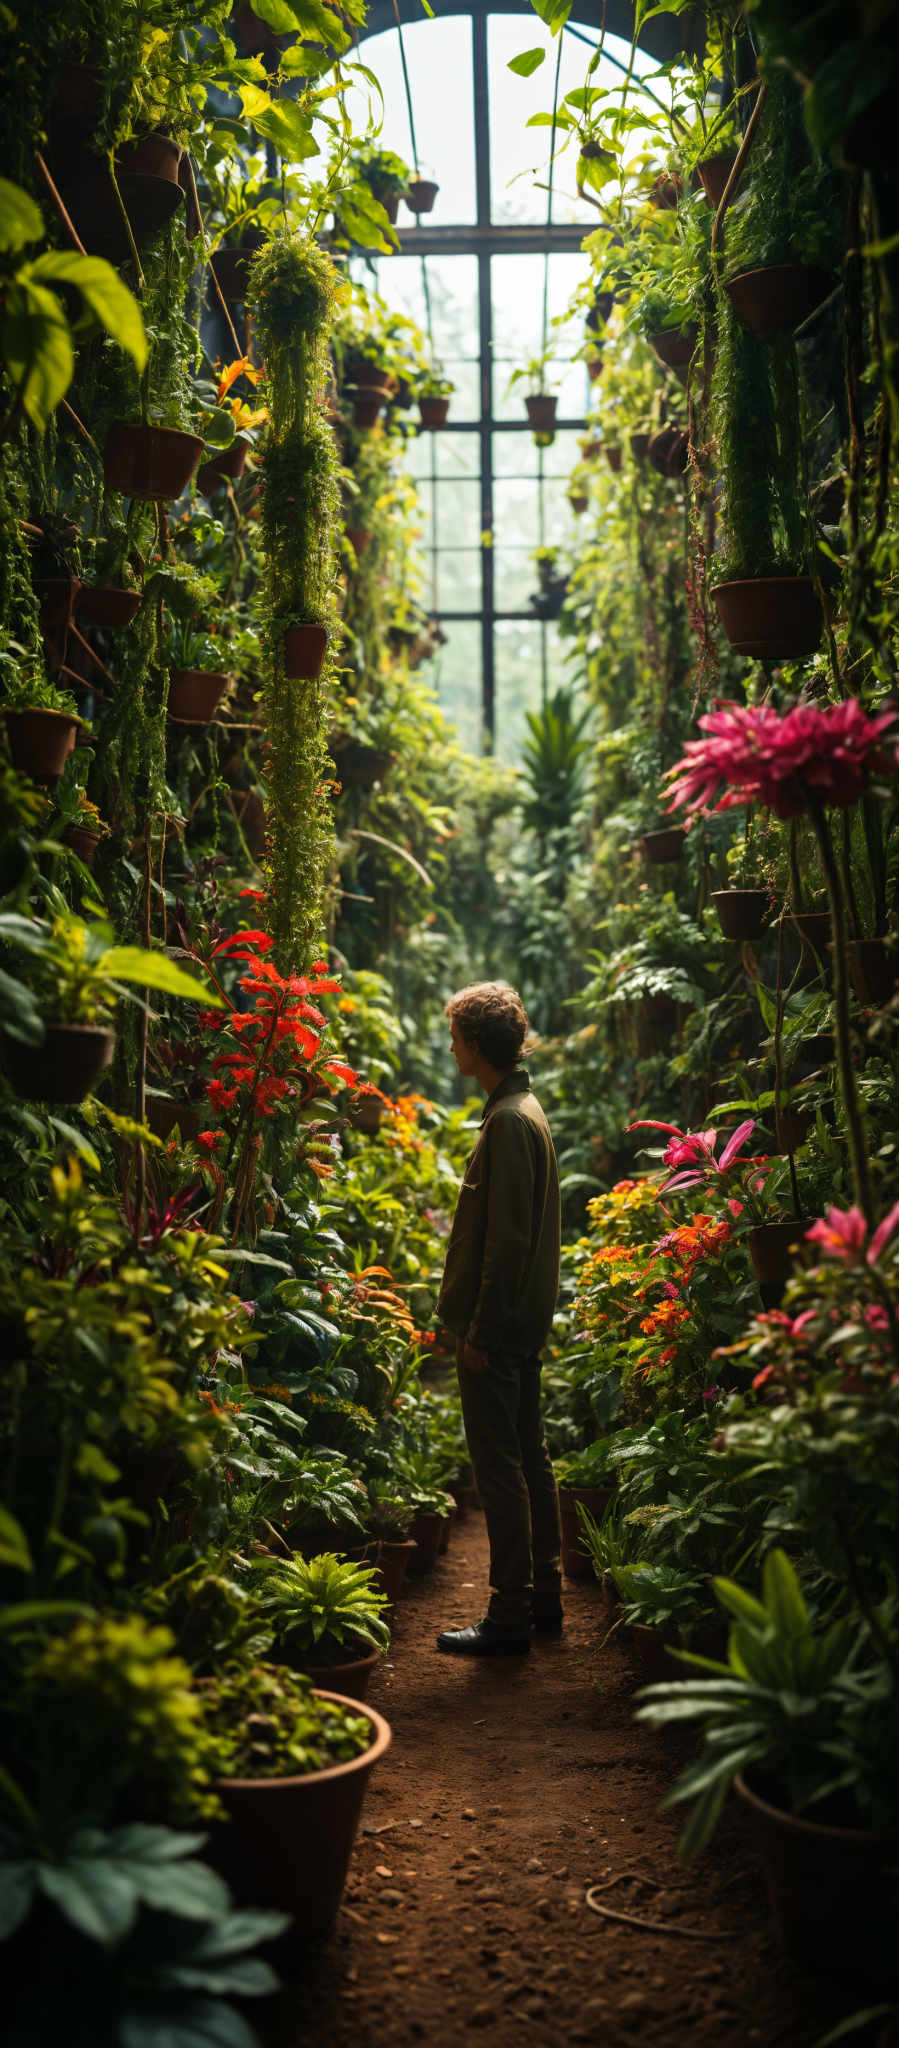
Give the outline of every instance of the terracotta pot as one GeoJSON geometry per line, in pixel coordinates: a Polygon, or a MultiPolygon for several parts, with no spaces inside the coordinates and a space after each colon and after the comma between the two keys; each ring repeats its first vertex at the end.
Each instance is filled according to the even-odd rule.
{"type": "Polygon", "coordinates": [[[92,869],[100,842],[100,835],[70,822],[66,827],[64,836],[66,842],[85,866],[92,869]]]}
{"type": "Polygon", "coordinates": [[[614,293],[610,291],[597,291],[594,296],[593,302],[586,316],[586,325],[589,332],[598,333],[604,328],[610,317],[616,302],[614,293]]]}
{"type": "Polygon", "coordinates": [[[99,63],[64,61],[57,67],[50,112],[53,125],[72,122],[93,123],[101,110],[103,94],[103,72],[99,63]]]}
{"type": "Polygon", "coordinates": [[[433,1567],[439,1554],[445,1517],[433,1511],[421,1511],[414,1516],[410,1532],[415,1542],[416,1548],[409,1560],[407,1568],[410,1574],[418,1576],[428,1573],[433,1567]]]}
{"type": "Polygon", "coordinates": [[[572,512],[577,516],[582,515],[588,508],[589,501],[587,493],[579,492],[570,492],[569,497],[569,502],[572,512]]]}
{"type": "Polygon", "coordinates": [[[391,1608],[395,1606],[407,1574],[409,1562],[417,1548],[416,1538],[411,1537],[403,1540],[382,1540],[378,1565],[380,1588],[384,1593],[391,1608]]]}
{"type": "Polygon", "coordinates": [[[240,1901],[258,1906],[277,1907],[293,1916],[298,1940],[330,1934],[337,1916],[369,1774],[391,1745],[391,1727],[374,1709],[321,1687],[318,1695],[350,1706],[370,1719],[372,1734],[371,1745],[360,1757],[302,1777],[222,1780],[215,1787],[229,1815],[230,1827],[213,1831],[213,1857],[240,1901]]]}
{"type": "Polygon", "coordinates": [[[450,397],[433,397],[422,396],[418,401],[421,426],[430,431],[437,431],[445,427],[449,416],[450,397]]]}
{"type": "Polygon", "coordinates": [[[697,174],[709,206],[717,212],[736,158],[736,151],[724,151],[715,153],[699,162],[696,167],[697,174]]]}
{"type": "Polygon", "coordinates": [[[176,184],[179,180],[179,168],[183,152],[180,144],[158,130],[138,141],[121,145],[116,154],[117,169],[165,178],[176,184]]]}
{"type": "Polygon", "coordinates": [[[653,1683],[684,1676],[684,1668],[669,1654],[678,1642],[677,1637],[656,1626],[635,1623],[630,1626],[628,1640],[640,1669],[642,1682],[653,1683]]]}
{"type": "Polygon", "coordinates": [[[650,438],[648,452],[650,462],[659,473],[670,478],[675,478],[686,472],[689,450],[689,436],[687,431],[668,425],[650,438]]]}
{"type": "Polygon", "coordinates": [[[604,451],[609,468],[614,473],[618,473],[622,470],[623,454],[622,447],[618,444],[605,444],[604,451]]]}
{"type": "Polygon", "coordinates": [[[759,1795],[739,1773],[733,1782],[763,1868],[771,1911],[780,1939],[795,1957],[816,1970],[847,1972],[872,1981],[885,1981],[895,1970],[895,1907],[890,1871],[899,1853],[898,1837],[859,1827],[832,1826],[786,1812],[759,1795]]]}
{"type": "Polygon", "coordinates": [[[81,587],[77,600],[76,609],[79,617],[88,624],[108,630],[124,629],[132,622],[143,602],[141,593],[124,588],[94,585],[81,587]]]}
{"type": "Polygon", "coordinates": [[[889,950],[880,939],[851,941],[848,948],[850,974],[855,994],[863,1005],[875,1007],[888,1003],[895,989],[897,974],[897,956],[895,951],[889,950]]]}
{"type": "Polygon", "coordinates": [[[710,591],[732,650],[748,658],[781,661],[804,659],[816,653],[820,641],[823,623],[819,599],[810,577],[778,576],[735,580],[714,585],[710,591]]]}
{"type": "Polygon", "coordinates": [[[372,537],[371,530],[348,526],[345,530],[347,539],[357,558],[361,557],[367,550],[372,537]]]}
{"type": "Polygon", "coordinates": [[[386,398],[391,392],[394,380],[390,369],[361,355],[351,354],[346,359],[344,374],[345,385],[351,390],[363,390],[371,394],[378,392],[386,398]]]}
{"type": "Polygon", "coordinates": [[[375,428],[384,402],[384,395],[382,390],[361,386],[354,395],[352,409],[353,425],[358,429],[365,431],[375,428]]]}
{"type": "Polygon", "coordinates": [[[197,483],[200,490],[206,495],[226,486],[229,481],[237,480],[243,475],[249,451],[249,444],[238,436],[228,449],[201,465],[197,474],[197,483]]]}
{"type": "Polygon", "coordinates": [[[699,334],[698,326],[692,323],[684,334],[675,329],[658,331],[648,337],[649,346],[661,365],[674,371],[682,382],[686,383],[687,372],[698,342],[699,334]]]}
{"type": "Polygon", "coordinates": [[[4,1070],[16,1093],[26,1099],[62,1104],[79,1102],[91,1091],[100,1073],[111,1061],[115,1045],[115,1031],[104,1027],[80,1025],[47,1024],[43,1041],[39,1046],[26,1045],[3,1034],[0,1038],[4,1070]]]}
{"type": "Polygon", "coordinates": [[[635,459],[640,463],[647,458],[651,436],[648,432],[638,432],[632,432],[629,438],[631,451],[635,459]]]}
{"type": "Polygon", "coordinates": [[[347,1118],[354,1129],[372,1135],[379,1131],[385,1114],[385,1105],[378,1096],[361,1095],[348,1107],[347,1118]]]}
{"type": "Polygon", "coordinates": [[[438,1550],[438,1555],[445,1555],[448,1550],[453,1527],[457,1519],[458,1511],[455,1502],[444,1519],[443,1529],[440,1538],[438,1550]]]}
{"type": "Polygon", "coordinates": [[[587,359],[587,367],[588,379],[591,385],[598,381],[602,373],[604,357],[601,350],[587,359]]]}
{"type": "Polygon", "coordinates": [[[209,257],[209,266],[226,304],[237,304],[245,302],[251,265],[264,239],[260,236],[256,241],[249,240],[236,247],[222,246],[209,257]]]}
{"type": "Polygon", "coordinates": [[[834,287],[835,280],[832,274],[817,267],[797,264],[784,264],[744,272],[725,282],[737,319],[759,339],[767,339],[782,331],[792,331],[803,323],[834,287]]]}
{"type": "Polygon", "coordinates": [[[577,1503],[583,1505],[597,1521],[601,1519],[615,1491],[614,1487],[559,1486],[558,1493],[562,1532],[562,1568],[567,1577],[590,1579],[593,1575],[593,1564],[588,1552],[584,1547],[582,1533],[577,1511],[577,1503]]]}
{"type": "Polygon", "coordinates": [[[192,725],[205,725],[210,721],[228,684],[228,673],[201,669],[171,669],[170,674],[167,707],[167,716],[171,722],[192,725]]]}
{"type": "Polygon", "coordinates": [[[76,716],[54,710],[37,708],[5,709],[4,715],[12,761],[17,771],[44,785],[52,785],[59,781],[69,755],[73,750],[80,721],[76,716]]]}
{"type": "Polygon", "coordinates": [[[555,428],[558,399],[555,395],[541,394],[530,394],[525,396],[524,402],[529,424],[534,433],[552,433],[555,428]]]}
{"type": "Polygon", "coordinates": [[[805,986],[825,973],[830,963],[829,949],[831,937],[831,924],[828,912],[791,913],[791,921],[800,939],[800,958],[796,972],[798,986],[805,986]]]}
{"type": "Polygon", "coordinates": [[[385,780],[392,762],[392,756],[387,750],[377,749],[349,739],[338,747],[332,746],[332,752],[339,777],[343,785],[370,789],[379,781],[385,780]]]}
{"type": "Polygon", "coordinates": [[[683,191],[682,181],[678,178],[662,173],[654,182],[650,196],[652,204],[661,209],[672,210],[676,208],[683,191]]]}
{"type": "Polygon", "coordinates": [[[464,1520],[474,1507],[476,1498],[476,1490],[472,1482],[459,1481],[449,1486],[448,1490],[452,1494],[456,1507],[457,1520],[464,1520]]]}
{"type": "Polygon", "coordinates": [[[231,26],[236,30],[244,54],[272,57],[289,46],[295,39],[295,32],[277,34],[254,13],[251,5],[243,4],[236,7],[231,18],[231,26]]]}
{"type": "Polygon", "coordinates": [[[82,585],[73,575],[59,578],[35,578],[34,583],[34,593],[39,605],[41,627],[46,630],[66,630],[71,625],[82,585]]]}
{"type": "Polygon", "coordinates": [[[171,1096],[151,1095],[146,1098],[146,1121],[152,1133],[163,1141],[168,1141],[177,1124],[183,1144],[196,1139],[200,1129],[200,1106],[171,1096]]]}
{"type": "Polygon", "coordinates": [[[315,1680],[316,1687],[358,1701],[366,1699],[369,1682],[382,1657],[382,1651],[376,1648],[362,1656],[356,1656],[334,1664],[314,1663],[303,1657],[291,1658],[291,1668],[304,1672],[315,1680]]]}
{"type": "MultiPolygon", "coordinates": [[[[116,192],[107,169],[89,159],[89,167],[75,166],[61,181],[62,194],[89,253],[101,255],[116,264],[130,261],[131,246],[116,192]]],[[[165,175],[121,168],[116,173],[117,185],[136,246],[141,249],[157,235],[183,204],[183,192],[178,183],[165,175]]]]}
{"type": "Polygon", "coordinates": [[[637,841],[637,845],[644,858],[652,864],[658,864],[681,859],[685,850],[686,838],[686,828],[682,826],[670,826],[643,833],[637,841]]]}
{"type": "Polygon", "coordinates": [[[182,495],[196,470],[205,445],[199,436],[176,429],[118,422],[110,426],[104,448],[104,477],[107,488],[141,500],[174,501],[182,495]]]}
{"type": "Polygon", "coordinates": [[[784,1152],[795,1152],[804,1141],[813,1122],[812,1112],[793,1108],[782,1109],[780,1120],[779,1140],[784,1152]]]}
{"type": "Polygon", "coordinates": [[[417,178],[410,181],[405,194],[405,201],[410,211],[417,215],[429,213],[433,210],[439,188],[434,181],[417,178]]]}
{"type": "Polygon", "coordinates": [[[794,1268],[796,1253],[813,1219],[809,1216],[784,1222],[774,1222],[756,1226],[748,1232],[749,1254],[759,1286],[784,1286],[794,1268]]]}
{"type": "Polygon", "coordinates": [[[321,624],[308,623],[286,629],[284,640],[284,670],[286,678],[311,681],[319,677],[323,667],[328,644],[327,628],[321,624]]]}
{"type": "Polygon", "coordinates": [[[732,940],[745,941],[755,940],[761,936],[767,922],[770,904],[768,890],[760,888],[731,888],[712,892],[711,897],[723,934],[732,940]]]}

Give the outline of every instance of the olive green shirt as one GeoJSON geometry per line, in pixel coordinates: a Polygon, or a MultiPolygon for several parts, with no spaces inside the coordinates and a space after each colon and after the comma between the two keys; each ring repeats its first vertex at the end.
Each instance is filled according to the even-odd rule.
{"type": "Polygon", "coordinates": [[[528,1356],[538,1353],[549,1334],[558,1293],[561,1229],[561,1205],[557,1164],[548,1122],[530,1087],[528,1072],[519,1066],[504,1078],[484,1105],[480,1136],[467,1164],[451,1231],[437,1313],[451,1331],[483,1351],[498,1350],[528,1356]]]}

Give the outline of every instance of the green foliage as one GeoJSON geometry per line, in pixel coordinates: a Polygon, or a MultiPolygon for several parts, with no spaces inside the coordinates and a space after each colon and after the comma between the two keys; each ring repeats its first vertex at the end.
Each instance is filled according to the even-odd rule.
{"type": "Polygon", "coordinates": [[[372,1723],[365,1714],[315,1696],[311,1679],[280,1666],[258,1663],[248,1666],[230,1665],[214,1677],[198,1681],[197,1692],[205,1730],[204,1755],[213,1776],[224,1778],[272,1778],[304,1775],[352,1760],[372,1745],[372,1723]]]}
{"type": "Polygon", "coordinates": [[[22,949],[29,957],[34,991],[48,1021],[88,1024],[100,1022],[108,1013],[123,983],[135,984],[218,1009],[222,998],[163,954],[111,943],[114,935],[106,922],[83,923],[50,897],[50,907],[57,911],[52,923],[9,912],[0,914],[0,943],[22,949]]]}
{"type": "Polygon", "coordinates": [[[147,361],[147,344],[141,308],[109,262],[72,251],[51,251],[22,262],[22,251],[45,238],[45,226],[39,209],[29,194],[5,179],[0,179],[0,351],[14,397],[14,410],[23,412],[41,434],[70,386],[75,368],[75,342],[99,324],[130,354],[139,372],[147,361]],[[79,294],[83,309],[76,323],[70,322],[65,292],[79,294]]]}
{"type": "Polygon", "coordinates": [[[390,1641],[389,1631],[381,1616],[386,1597],[375,1589],[375,1570],[342,1559],[329,1552],[307,1559],[297,1555],[289,1560],[255,1559],[252,1564],[258,1579],[253,1591],[261,1614],[270,1622],[278,1646],[305,1660],[338,1661],[335,1652],[358,1653],[358,1649],[387,1649],[390,1641]]]}
{"type": "Polygon", "coordinates": [[[591,745],[585,734],[590,718],[589,706],[575,715],[571,691],[559,687],[540,712],[528,712],[526,716],[530,737],[522,748],[523,772],[528,785],[528,795],[522,806],[523,821],[543,841],[551,830],[561,830],[573,820],[584,798],[586,787],[585,764],[591,745]]]}

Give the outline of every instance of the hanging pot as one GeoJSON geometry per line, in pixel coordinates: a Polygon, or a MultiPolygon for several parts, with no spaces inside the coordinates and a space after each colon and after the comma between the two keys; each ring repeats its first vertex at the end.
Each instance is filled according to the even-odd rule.
{"type": "Polygon", "coordinates": [[[604,451],[609,468],[614,473],[618,474],[622,470],[623,454],[622,447],[618,444],[604,444],[604,451]]]}
{"type": "Polygon", "coordinates": [[[787,1107],[781,1110],[779,1132],[776,1128],[778,1148],[787,1153],[794,1153],[806,1139],[813,1120],[811,1111],[787,1107]]]}
{"type": "Polygon", "coordinates": [[[390,393],[394,380],[389,368],[369,360],[365,356],[350,354],[347,359],[345,369],[345,384],[352,389],[361,389],[372,395],[376,391],[382,393],[385,397],[390,393]]]}
{"type": "Polygon", "coordinates": [[[691,324],[684,334],[675,329],[659,331],[648,337],[649,346],[661,366],[673,370],[684,385],[687,380],[687,373],[699,339],[699,330],[697,324],[691,324]]]}
{"type": "Polygon", "coordinates": [[[70,822],[66,827],[64,835],[65,841],[86,867],[93,868],[100,841],[100,835],[74,823],[70,822]]]}
{"type": "Polygon", "coordinates": [[[201,726],[210,722],[229,681],[227,673],[200,669],[175,669],[170,670],[167,709],[168,719],[173,723],[201,726]]]}
{"type": "Polygon", "coordinates": [[[380,388],[358,387],[353,398],[352,411],[353,426],[360,430],[365,431],[373,429],[377,424],[384,401],[384,394],[380,388]]]}
{"type": "Polygon", "coordinates": [[[832,274],[815,266],[784,264],[744,272],[725,282],[737,320],[759,339],[768,339],[779,332],[793,330],[801,325],[834,288],[835,280],[832,274]]]}
{"type": "Polygon", "coordinates": [[[243,54],[273,59],[296,40],[296,32],[275,34],[265,22],[255,14],[251,5],[242,3],[235,8],[229,26],[236,30],[243,54]]]}
{"type": "Polygon", "coordinates": [[[69,1024],[47,1024],[41,1045],[27,1045],[0,1033],[0,1046],[4,1070],[15,1092],[24,1099],[42,1101],[60,1105],[79,1102],[91,1091],[101,1072],[111,1061],[115,1044],[115,1031],[104,1027],[69,1024]]]}
{"type": "Polygon", "coordinates": [[[102,110],[103,92],[103,70],[100,62],[84,62],[64,61],[57,67],[49,113],[53,128],[75,123],[93,125],[102,110]]]}
{"type": "Polygon", "coordinates": [[[749,941],[758,939],[764,931],[769,911],[769,892],[761,888],[732,888],[711,892],[711,899],[723,934],[732,940],[749,941]]]}
{"type": "Polygon", "coordinates": [[[222,246],[209,257],[209,265],[223,298],[227,304],[245,303],[251,265],[265,239],[261,233],[248,231],[243,241],[235,246],[222,246]]]}
{"type": "Polygon", "coordinates": [[[74,575],[56,578],[35,578],[33,588],[39,607],[41,628],[46,631],[66,630],[71,626],[82,585],[74,575]]]}
{"type": "Polygon", "coordinates": [[[433,210],[439,188],[436,182],[420,178],[410,181],[405,194],[405,201],[410,211],[417,215],[427,214],[433,210]]]}
{"type": "Polygon", "coordinates": [[[357,1097],[350,1105],[347,1111],[347,1119],[353,1128],[366,1134],[373,1135],[379,1131],[384,1118],[386,1106],[379,1097],[365,1094],[357,1097]]]}
{"type": "Polygon", "coordinates": [[[766,1287],[784,1287],[794,1267],[797,1252],[813,1219],[809,1217],[789,1220],[762,1224],[750,1229],[747,1240],[753,1267],[759,1285],[766,1287]]]}
{"type": "Polygon", "coordinates": [[[249,451],[249,443],[240,436],[236,436],[230,447],[200,466],[197,475],[198,488],[208,496],[231,481],[236,481],[243,475],[249,451]]]}
{"type": "Polygon", "coordinates": [[[724,151],[715,153],[699,162],[695,167],[708,204],[716,212],[719,206],[736,159],[736,151],[724,151]]]}
{"type": "Polygon", "coordinates": [[[763,1797],[739,1773],[733,1782],[762,1865],[770,1908],[780,1939],[794,1956],[815,1970],[845,1972],[870,1982],[885,1983],[895,1971],[895,1910],[891,1874],[899,1852],[897,1836],[857,1826],[833,1826],[790,1813],[763,1797]]]}
{"type": "Polygon", "coordinates": [[[732,651],[751,659],[786,661],[808,658],[818,650],[823,624],[821,606],[811,577],[776,576],[733,580],[713,586],[711,593],[732,651]]]}
{"type": "Polygon", "coordinates": [[[170,1095],[149,1095],[146,1100],[146,1121],[152,1133],[163,1141],[168,1141],[177,1125],[183,1144],[196,1139],[200,1129],[200,1113],[197,1105],[170,1095]]]}
{"type": "Polygon", "coordinates": [[[614,1487],[561,1486],[558,1491],[561,1526],[561,1559],[563,1572],[570,1578],[592,1578],[594,1565],[585,1546],[577,1508],[578,1502],[599,1522],[615,1492],[614,1487]]]}
{"type": "Polygon", "coordinates": [[[245,792],[232,792],[229,796],[229,802],[250,853],[255,859],[261,859],[265,852],[266,842],[266,818],[264,801],[255,791],[245,792]]]}
{"type": "Polygon", "coordinates": [[[588,494],[583,492],[569,492],[568,499],[572,512],[577,516],[582,515],[588,508],[589,501],[588,494]]]}
{"type": "Polygon", "coordinates": [[[662,475],[673,479],[683,474],[687,468],[689,451],[689,436],[687,431],[668,425],[650,438],[648,451],[649,459],[655,469],[662,475]]]}
{"type": "Polygon", "coordinates": [[[116,172],[117,193],[108,170],[87,159],[86,165],[75,164],[61,179],[61,188],[68,210],[89,253],[101,255],[118,265],[131,259],[131,243],[122,214],[123,205],[135,244],[142,250],[174,216],[184,200],[179,183],[167,175],[120,168],[116,172]]]}
{"type": "Polygon", "coordinates": [[[69,754],[73,751],[80,721],[75,715],[44,708],[10,709],[4,712],[11,757],[16,771],[43,785],[52,785],[59,781],[69,754]]]}
{"type": "Polygon", "coordinates": [[[604,357],[602,351],[598,351],[587,359],[587,367],[588,379],[591,385],[598,381],[602,373],[604,357]]]}
{"type": "Polygon", "coordinates": [[[391,1745],[391,1727],[371,1706],[318,1687],[318,1696],[351,1708],[371,1721],[371,1746],[352,1760],[298,1777],[218,1780],[214,1787],[228,1814],[228,1826],[214,1826],[211,1840],[212,1858],[240,1902],[279,1909],[291,1915],[299,1943],[331,1933],[340,1903],[369,1775],[391,1745]]]}
{"type": "Polygon", "coordinates": [[[684,191],[681,179],[664,173],[655,179],[650,194],[651,203],[658,208],[666,210],[675,210],[684,191]]]}
{"type": "Polygon", "coordinates": [[[307,623],[286,629],[284,640],[284,672],[287,679],[312,681],[317,679],[322,671],[328,644],[328,635],[326,626],[316,623],[307,623]]]}
{"type": "Polygon", "coordinates": [[[179,170],[182,154],[181,145],[163,133],[155,131],[142,139],[121,145],[116,153],[117,175],[119,170],[164,178],[177,185],[179,181],[179,170]]]}
{"type": "Polygon", "coordinates": [[[196,470],[204,448],[203,440],[195,434],[158,426],[117,422],[108,431],[103,452],[104,478],[107,488],[141,500],[175,501],[182,495],[196,470]]]}
{"type": "Polygon", "coordinates": [[[826,963],[832,930],[829,912],[792,912],[791,921],[801,941],[802,964],[808,971],[806,979],[814,979],[826,963]]]}
{"type": "Polygon", "coordinates": [[[586,326],[589,331],[597,333],[602,331],[610,317],[616,302],[613,291],[597,291],[594,295],[593,302],[586,315],[586,326]]]}
{"type": "Polygon", "coordinates": [[[529,424],[534,433],[553,433],[555,428],[558,399],[555,394],[530,394],[525,396],[524,402],[529,424]]]}
{"type": "Polygon", "coordinates": [[[423,396],[418,399],[420,419],[423,428],[430,431],[438,431],[446,426],[450,410],[450,397],[431,397],[423,396]]]}
{"type": "Polygon", "coordinates": [[[682,826],[669,826],[646,832],[640,835],[636,843],[644,858],[652,864],[658,864],[682,859],[686,843],[686,828],[682,826]]]}
{"type": "Polygon", "coordinates": [[[387,777],[393,758],[392,754],[387,750],[375,748],[353,739],[347,739],[338,744],[330,741],[330,749],[334,759],[339,779],[345,787],[373,788],[377,782],[383,782],[387,777]]]}
{"type": "Polygon", "coordinates": [[[372,537],[371,530],[361,528],[353,526],[347,526],[345,530],[347,540],[357,558],[361,557],[367,550],[372,537]]]}
{"type": "Polygon", "coordinates": [[[85,623],[108,630],[120,630],[125,628],[133,621],[143,601],[142,593],[109,585],[81,586],[77,599],[76,608],[78,615],[85,623]]]}
{"type": "Polygon", "coordinates": [[[876,1007],[884,1005],[890,1000],[896,987],[897,971],[897,953],[887,948],[881,939],[851,941],[848,948],[850,976],[855,993],[862,1005],[876,1007]]]}
{"type": "Polygon", "coordinates": [[[637,431],[630,434],[629,441],[632,454],[637,462],[642,462],[647,458],[651,437],[648,432],[637,431]]]}

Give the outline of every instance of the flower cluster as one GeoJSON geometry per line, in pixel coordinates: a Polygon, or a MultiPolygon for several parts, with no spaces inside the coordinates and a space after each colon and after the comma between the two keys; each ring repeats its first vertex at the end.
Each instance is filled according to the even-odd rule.
{"type": "MultiPolygon", "coordinates": [[[[269,1118],[279,1103],[291,1100],[302,1102],[341,1083],[356,1087],[359,1079],[348,1065],[324,1053],[323,1037],[328,1021],[312,999],[326,993],[340,993],[340,982],[331,977],[325,962],[315,962],[310,976],[281,976],[267,956],[273,942],[263,930],[245,930],[217,942],[211,960],[246,963],[247,971],[238,978],[238,988],[253,1004],[244,1010],[225,996],[226,1010],[205,1013],[201,1020],[215,1034],[219,1048],[212,1060],[213,1077],[206,1084],[207,1101],[219,1115],[236,1108],[254,1118],[269,1118]]],[[[202,1133],[202,1148],[212,1153],[221,1134],[211,1131],[202,1133]]]]}
{"type": "Polygon", "coordinates": [[[899,773],[899,748],[885,745],[887,732],[896,728],[893,711],[869,717],[855,698],[832,704],[799,703],[782,716],[771,705],[744,706],[728,701],[698,720],[705,737],[688,742],[682,759],[669,771],[669,810],[684,806],[692,813],[710,807],[722,783],[727,787],[715,806],[719,809],[758,802],[785,820],[818,806],[846,807],[858,801],[872,773],[899,773]]]}

